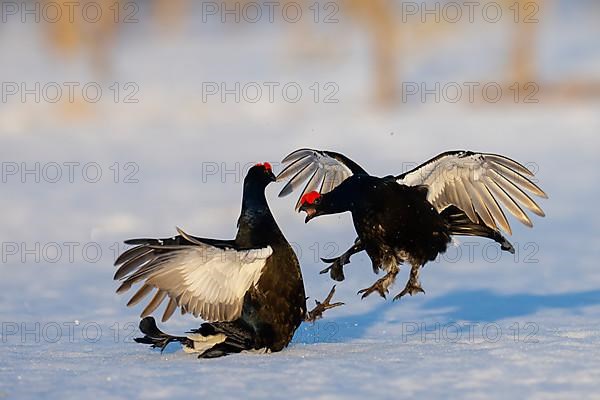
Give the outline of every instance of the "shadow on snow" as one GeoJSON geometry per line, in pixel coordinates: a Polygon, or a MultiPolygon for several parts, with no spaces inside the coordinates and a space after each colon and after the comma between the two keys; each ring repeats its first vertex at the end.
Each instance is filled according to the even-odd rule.
{"type": "MultiPolygon", "coordinates": [[[[528,294],[500,294],[483,290],[452,292],[441,296],[424,300],[416,310],[423,310],[424,318],[429,320],[433,318],[443,323],[462,321],[482,323],[487,323],[505,319],[523,317],[543,310],[554,309],[569,309],[576,314],[581,307],[600,304],[600,290],[570,293],[544,295],[528,294]]],[[[366,313],[330,319],[326,317],[314,324],[304,324],[299,328],[292,342],[305,344],[316,343],[342,342],[363,338],[372,327],[385,321],[392,324],[400,324],[405,321],[394,318],[394,310],[401,310],[403,302],[394,302],[388,300],[366,313]]]]}

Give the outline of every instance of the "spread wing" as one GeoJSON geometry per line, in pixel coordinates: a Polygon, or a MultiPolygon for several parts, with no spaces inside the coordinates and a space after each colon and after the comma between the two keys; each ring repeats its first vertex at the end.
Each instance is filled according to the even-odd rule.
{"type": "Polygon", "coordinates": [[[396,177],[398,183],[411,186],[424,185],[429,189],[427,198],[440,212],[453,204],[465,212],[473,222],[477,223],[480,217],[485,225],[495,230],[499,227],[510,234],[512,231],[500,204],[525,225],[532,226],[532,222],[522,208],[522,206],[542,218],[545,214],[527,192],[546,199],[547,194],[529,179],[534,174],[521,164],[509,158],[500,155],[465,151],[454,151],[441,154],[410,171],[396,177]]]}
{"type": "Polygon", "coordinates": [[[367,172],[357,164],[345,156],[335,152],[310,149],[299,149],[286,156],[282,161],[285,167],[277,177],[277,181],[289,180],[279,194],[280,198],[288,195],[299,187],[306,181],[307,182],[296,204],[296,209],[300,208],[300,200],[304,194],[313,191],[317,191],[323,194],[331,191],[351,175],[356,174],[367,174],[367,172]]]}
{"type": "Polygon", "coordinates": [[[121,293],[130,289],[134,283],[143,282],[142,286],[133,296],[127,305],[132,306],[138,303],[154,290],[154,295],[141,314],[142,318],[151,314],[168,297],[168,302],[162,318],[163,322],[170,318],[174,311],[180,306],[182,314],[189,312],[208,321],[230,321],[237,318],[241,314],[244,297],[247,291],[257,283],[268,258],[272,253],[271,247],[247,250],[237,250],[232,247],[207,244],[180,231],[181,235],[187,239],[184,244],[172,244],[167,240],[147,239],[127,241],[139,245],[124,252],[114,264],[121,265],[114,278],[124,280],[116,293],[121,293]]]}

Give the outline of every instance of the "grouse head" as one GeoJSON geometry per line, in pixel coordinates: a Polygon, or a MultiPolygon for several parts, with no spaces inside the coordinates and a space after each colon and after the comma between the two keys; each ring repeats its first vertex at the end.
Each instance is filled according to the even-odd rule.
{"type": "Polygon", "coordinates": [[[318,191],[313,191],[303,195],[300,201],[299,211],[303,211],[307,213],[306,214],[305,223],[309,222],[312,218],[316,217],[325,213],[321,206],[322,206],[322,196],[318,191]]]}
{"type": "Polygon", "coordinates": [[[276,179],[275,175],[273,174],[271,165],[267,162],[259,163],[250,168],[244,180],[245,184],[252,183],[252,185],[257,185],[264,188],[270,183],[275,181],[276,179]]]}

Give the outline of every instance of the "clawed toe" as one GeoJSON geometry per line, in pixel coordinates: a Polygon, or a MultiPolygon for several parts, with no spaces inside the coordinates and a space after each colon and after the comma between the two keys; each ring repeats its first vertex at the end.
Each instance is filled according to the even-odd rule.
{"type": "Polygon", "coordinates": [[[425,292],[423,288],[419,285],[415,284],[415,285],[410,284],[406,284],[408,285],[397,295],[392,299],[395,301],[400,299],[407,294],[409,294],[412,296],[418,293],[422,293],[425,294],[425,292]]]}
{"type": "Polygon", "coordinates": [[[380,282],[376,282],[375,284],[368,288],[363,289],[358,291],[357,294],[358,295],[362,294],[361,299],[365,298],[374,292],[378,292],[380,296],[386,299],[386,296],[388,292],[389,291],[382,286],[380,282]]]}
{"type": "Polygon", "coordinates": [[[334,285],[325,300],[322,302],[315,300],[316,306],[311,311],[307,313],[305,320],[307,322],[313,322],[321,318],[323,314],[326,310],[344,305],[344,303],[342,302],[331,303],[331,300],[335,292],[335,285],[334,285]]]}
{"type": "Polygon", "coordinates": [[[382,278],[377,280],[371,287],[363,289],[358,291],[357,294],[362,294],[362,299],[366,298],[369,295],[374,292],[378,292],[381,297],[385,299],[387,294],[389,293],[388,289],[395,279],[396,273],[397,275],[397,270],[395,270],[390,272],[382,278]]]}
{"type": "Polygon", "coordinates": [[[341,257],[333,258],[325,258],[321,257],[321,261],[323,261],[325,263],[333,263],[337,261],[341,257]]]}

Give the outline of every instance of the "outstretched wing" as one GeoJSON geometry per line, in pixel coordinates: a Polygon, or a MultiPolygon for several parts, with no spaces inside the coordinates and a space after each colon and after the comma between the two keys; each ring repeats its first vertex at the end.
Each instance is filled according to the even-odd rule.
{"type": "Polygon", "coordinates": [[[132,306],[140,302],[156,288],[156,292],[141,314],[142,318],[151,314],[168,296],[169,300],[162,318],[163,322],[170,318],[174,311],[180,306],[182,314],[188,312],[207,321],[230,321],[237,318],[241,314],[244,297],[247,291],[257,283],[272,251],[270,246],[261,249],[239,250],[223,245],[214,245],[202,242],[179,231],[188,244],[171,244],[166,241],[154,239],[134,240],[128,242],[139,244],[123,253],[114,264],[121,265],[114,278],[124,280],[116,293],[121,293],[130,289],[134,283],[143,282],[142,286],[133,296],[127,305],[132,306]]]}
{"type": "Polygon", "coordinates": [[[532,222],[522,209],[523,206],[538,216],[545,216],[544,212],[525,191],[546,199],[547,194],[528,178],[534,174],[521,164],[509,158],[500,155],[465,151],[454,151],[441,154],[410,171],[396,177],[398,183],[411,186],[424,185],[428,188],[428,199],[436,208],[440,212],[452,205],[456,206],[466,213],[473,222],[478,222],[480,217],[484,224],[493,229],[501,228],[508,233],[512,233],[511,228],[501,207],[500,203],[523,224],[532,227],[532,222]]]}
{"type": "Polygon", "coordinates": [[[304,194],[313,191],[317,191],[323,194],[331,191],[351,175],[356,174],[367,174],[367,172],[357,164],[345,156],[335,152],[310,149],[299,149],[286,156],[282,161],[283,164],[287,164],[283,170],[277,177],[277,181],[282,181],[292,176],[279,194],[279,197],[283,197],[294,191],[306,181],[307,183],[299,197],[296,206],[297,210],[300,206],[300,200],[304,194]]]}

